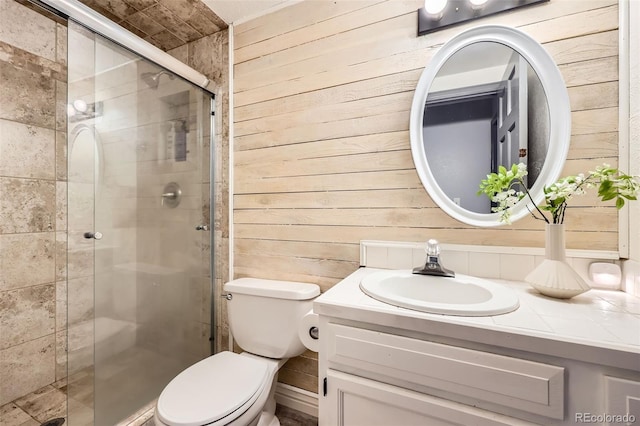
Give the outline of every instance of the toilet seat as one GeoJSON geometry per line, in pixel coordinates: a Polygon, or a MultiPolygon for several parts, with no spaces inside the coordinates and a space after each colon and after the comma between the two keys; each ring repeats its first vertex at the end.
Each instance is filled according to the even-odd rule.
{"type": "Polygon", "coordinates": [[[247,411],[261,394],[265,386],[271,386],[268,364],[258,359],[241,355],[231,352],[222,352],[196,363],[183,371],[166,386],[158,400],[156,414],[164,424],[175,426],[201,426],[215,423],[228,424],[247,411]]]}

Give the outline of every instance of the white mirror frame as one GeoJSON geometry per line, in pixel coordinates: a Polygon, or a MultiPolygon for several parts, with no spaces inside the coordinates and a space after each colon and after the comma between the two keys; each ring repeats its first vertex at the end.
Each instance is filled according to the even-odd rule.
{"type": "MultiPolygon", "coordinates": [[[[556,181],[559,177],[568,153],[571,133],[571,113],[569,97],[563,78],[556,64],[547,51],[535,40],[521,31],[511,27],[492,25],[474,27],[459,34],[447,42],[434,56],[423,72],[418,82],[412,104],[410,120],[410,135],[412,155],[420,180],[435,203],[453,218],[473,226],[489,227],[502,225],[498,213],[483,214],[467,210],[454,203],[440,188],[428,164],[424,148],[423,131],[423,119],[429,89],[439,70],[450,57],[464,47],[479,42],[496,42],[510,47],[523,56],[538,75],[547,98],[550,122],[549,131],[549,147],[543,167],[530,192],[536,205],[541,203],[544,198],[543,187],[556,181]]],[[[513,222],[527,215],[534,206],[525,198],[512,208],[511,221],[513,222]]],[[[480,182],[471,182],[468,184],[479,186],[480,182]]]]}

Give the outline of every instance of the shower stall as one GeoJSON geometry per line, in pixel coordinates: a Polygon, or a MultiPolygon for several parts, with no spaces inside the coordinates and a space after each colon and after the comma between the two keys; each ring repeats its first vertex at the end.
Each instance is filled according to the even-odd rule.
{"type": "Polygon", "coordinates": [[[212,176],[213,94],[71,20],[68,29],[67,157],[68,161],[67,321],[68,425],[117,425],[154,402],[167,383],[182,370],[211,353],[212,239],[211,224],[212,176]]]}

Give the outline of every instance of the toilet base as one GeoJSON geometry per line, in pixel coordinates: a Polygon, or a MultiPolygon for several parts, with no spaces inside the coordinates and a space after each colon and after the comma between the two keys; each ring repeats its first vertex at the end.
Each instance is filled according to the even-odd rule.
{"type": "Polygon", "coordinates": [[[269,413],[263,412],[263,413],[260,418],[257,426],[280,426],[280,423],[278,418],[274,415],[269,413]]]}
{"type": "MultiPolygon", "coordinates": [[[[276,406],[275,393],[278,375],[276,372],[272,381],[270,390],[268,398],[260,417],[257,426],[280,426],[279,419],[275,415],[276,406]]],[[[283,363],[278,366],[278,371],[279,369],[283,363]]]]}

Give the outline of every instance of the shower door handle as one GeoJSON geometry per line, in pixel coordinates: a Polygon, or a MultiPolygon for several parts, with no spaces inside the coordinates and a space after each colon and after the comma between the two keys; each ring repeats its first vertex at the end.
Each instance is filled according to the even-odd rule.
{"type": "Polygon", "coordinates": [[[207,225],[197,225],[195,228],[196,230],[201,231],[207,231],[209,230],[209,226],[207,225]]]}
{"type": "Polygon", "coordinates": [[[84,238],[89,239],[101,240],[103,236],[104,235],[100,232],[96,231],[97,232],[85,232],[84,234],[84,238]]]}

